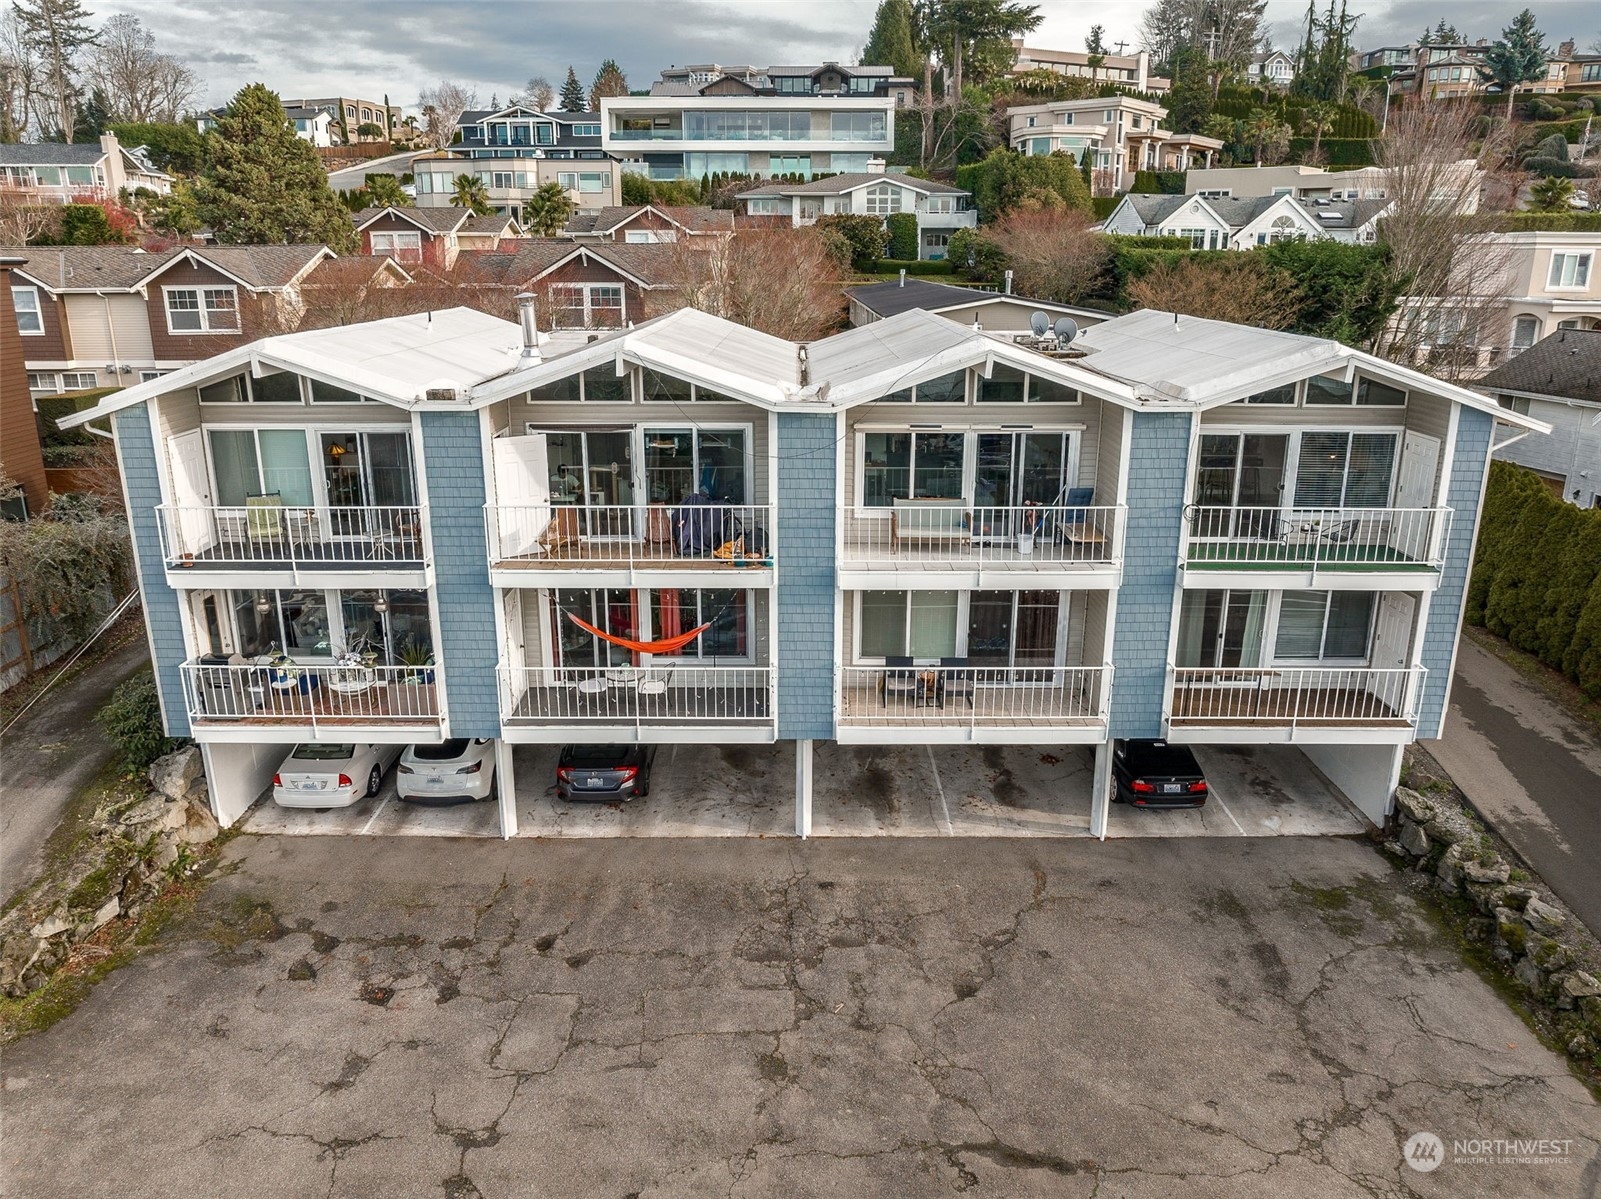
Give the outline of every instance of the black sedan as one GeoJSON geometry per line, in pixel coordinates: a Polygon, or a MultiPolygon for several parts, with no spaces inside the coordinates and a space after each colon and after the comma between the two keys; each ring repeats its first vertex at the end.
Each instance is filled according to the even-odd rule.
{"type": "Polygon", "coordinates": [[[558,763],[556,786],[558,799],[573,801],[598,801],[627,800],[648,795],[654,750],[651,746],[631,745],[580,745],[564,746],[558,763]]]}
{"type": "Polygon", "coordinates": [[[1187,746],[1170,744],[1161,740],[1120,740],[1114,743],[1113,769],[1116,801],[1149,808],[1196,808],[1204,806],[1209,790],[1208,784],[1194,755],[1187,746]]]}

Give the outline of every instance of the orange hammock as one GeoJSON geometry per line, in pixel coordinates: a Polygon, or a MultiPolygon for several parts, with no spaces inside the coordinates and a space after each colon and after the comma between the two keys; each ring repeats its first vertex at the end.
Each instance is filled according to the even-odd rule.
{"type": "Polygon", "coordinates": [[[710,621],[687,632],[657,641],[636,641],[610,634],[585,621],[569,611],[566,616],[578,627],[606,641],[637,653],[657,655],[671,655],[682,649],[712,625],[710,621]]]}

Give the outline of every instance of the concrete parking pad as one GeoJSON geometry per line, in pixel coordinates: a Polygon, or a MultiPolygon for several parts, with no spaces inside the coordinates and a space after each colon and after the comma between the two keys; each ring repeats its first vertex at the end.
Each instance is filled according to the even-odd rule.
{"type": "Polygon", "coordinates": [[[497,806],[493,801],[442,806],[417,805],[397,799],[392,769],[378,795],[347,807],[327,810],[282,808],[273,802],[269,793],[245,814],[241,826],[247,832],[265,834],[355,836],[500,837],[497,806]]]}
{"type": "Polygon", "coordinates": [[[1367,846],[1348,839],[1033,839],[551,842],[246,836],[227,846],[225,868],[194,914],[170,927],[159,950],[110,975],[73,1016],[6,1049],[5,1193],[37,1199],[209,1197],[527,1199],[537,1196],[768,1199],[819,1196],[1262,1199],[1590,1197],[1601,1165],[1601,1125],[1594,1100],[1477,975],[1410,896],[1407,881],[1367,846]],[[1548,1164],[1454,1162],[1453,1139],[1568,1140],[1548,1164]],[[1448,1160],[1428,1174],[1403,1164],[1402,1143],[1419,1130],[1441,1137],[1448,1160]]]}
{"type": "Polygon", "coordinates": [[[1117,804],[1111,806],[1108,837],[1166,836],[1237,837],[1361,834],[1368,823],[1295,747],[1271,745],[1217,745],[1192,747],[1211,788],[1205,808],[1177,810],[1148,810],[1117,804]]]}

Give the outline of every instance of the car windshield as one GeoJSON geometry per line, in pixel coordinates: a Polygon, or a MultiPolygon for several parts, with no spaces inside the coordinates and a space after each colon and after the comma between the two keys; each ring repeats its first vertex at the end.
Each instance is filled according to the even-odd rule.
{"type": "Polygon", "coordinates": [[[350,744],[303,744],[296,746],[291,756],[295,760],[348,760],[354,756],[354,746],[350,744]]]}
{"type": "Polygon", "coordinates": [[[1186,747],[1178,746],[1145,744],[1132,746],[1129,755],[1130,766],[1136,771],[1142,773],[1191,774],[1199,775],[1200,771],[1192,753],[1186,747]]]}
{"type": "Polygon", "coordinates": [[[569,760],[596,765],[620,763],[628,754],[628,747],[619,745],[574,745],[568,749],[569,760]]]}
{"type": "Polygon", "coordinates": [[[414,759],[421,761],[440,761],[456,759],[464,755],[469,743],[466,738],[449,739],[437,745],[415,745],[412,752],[414,759]]]}

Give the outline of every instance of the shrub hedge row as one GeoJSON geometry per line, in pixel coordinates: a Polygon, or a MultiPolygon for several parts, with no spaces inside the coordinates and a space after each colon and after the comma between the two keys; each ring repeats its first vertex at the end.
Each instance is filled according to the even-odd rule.
{"type": "Polygon", "coordinates": [[[1601,213],[1576,211],[1546,213],[1536,212],[1522,212],[1498,214],[1493,228],[1498,232],[1590,232],[1601,233],[1601,213]]]}
{"type": "Polygon", "coordinates": [[[1466,601],[1466,620],[1502,637],[1573,680],[1590,699],[1601,700],[1601,509],[1583,509],[1558,499],[1535,473],[1511,463],[1494,462],[1491,466],[1478,539],[1476,559],[1466,601]]]}
{"type": "MultiPolygon", "coordinates": [[[[1348,138],[1324,137],[1319,145],[1326,164],[1330,169],[1345,167],[1362,167],[1374,164],[1373,142],[1367,137],[1348,138]]],[[[1305,160],[1313,148],[1313,139],[1309,137],[1295,137],[1290,140],[1289,155],[1291,160],[1305,160]]]]}
{"type": "Polygon", "coordinates": [[[949,275],[954,273],[953,264],[947,260],[929,260],[884,258],[879,260],[871,266],[871,273],[897,275],[901,269],[905,269],[909,275],[949,275]]]}
{"type": "Polygon", "coordinates": [[[1186,191],[1186,171],[1159,171],[1141,170],[1136,172],[1132,191],[1141,194],[1153,194],[1184,195],[1186,191]]]}

